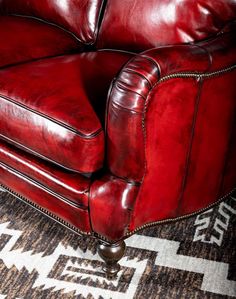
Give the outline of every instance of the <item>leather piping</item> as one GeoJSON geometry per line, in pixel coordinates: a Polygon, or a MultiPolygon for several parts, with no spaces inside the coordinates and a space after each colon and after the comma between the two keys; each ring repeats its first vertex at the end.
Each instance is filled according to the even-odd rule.
{"type": "Polygon", "coordinates": [[[33,113],[34,114],[38,115],[44,119],[48,120],[74,133],[80,137],[84,139],[91,139],[95,137],[100,134],[103,130],[102,128],[99,129],[92,133],[88,134],[83,133],[72,127],[47,115],[46,115],[43,113],[37,111],[37,110],[30,108],[25,105],[21,103],[19,103],[12,99],[4,95],[0,94],[0,97],[9,102],[10,102],[15,105],[21,107],[21,108],[33,113]]]}
{"type": "MultiPolygon", "coordinates": [[[[203,73],[197,72],[179,72],[164,76],[155,83],[149,91],[147,96],[146,99],[143,113],[142,122],[142,126],[144,137],[144,151],[146,151],[146,123],[145,125],[146,114],[149,102],[149,98],[151,93],[157,85],[165,81],[175,78],[194,78],[199,81],[203,79],[204,78],[208,79],[234,70],[235,68],[236,70],[236,64],[232,65],[215,71],[203,73]]],[[[194,213],[184,216],[169,219],[153,222],[150,223],[142,226],[137,227],[134,231],[131,231],[126,234],[126,236],[130,236],[131,235],[137,231],[141,230],[147,227],[154,226],[157,224],[165,223],[166,222],[173,221],[194,215],[209,208],[211,205],[203,209],[194,213]]],[[[141,181],[141,185],[140,189],[142,188],[142,184],[144,180],[147,170],[147,162],[145,158],[145,167],[143,176],[141,181]]],[[[219,202],[220,200],[215,203],[215,204],[219,202]]],[[[232,193],[235,190],[233,189],[232,193]]]]}
{"type": "Polygon", "coordinates": [[[108,244],[115,244],[125,239],[142,230],[147,228],[156,226],[157,225],[169,223],[177,221],[186,219],[192,216],[198,215],[206,210],[215,206],[233,193],[236,189],[236,188],[234,188],[228,193],[213,203],[204,208],[192,213],[184,215],[179,217],[166,219],[158,221],[147,223],[143,225],[138,227],[134,230],[126,233],[123,238],[114,242],[103,236],[93,231],[91,232],[85,232],[81,230],[70,224],[64,220],[55,215],[31,201],[14,191],[4,185],[0,183],[0,187],[6,191],[19,199],[37,210],[46,216],[54,220],[63,226],[69,229],[75,233],[79,235],[83,235],[90,236],[94,238],[99,239],[108,244]]]}
{"type": "MultiPolygon", "coordinates": [[[[0,162],[0,166],[1,165],[6,168],[15,173],[19,176],[32,183],[43,189],[49,193],[51,195],[57,198],[63,202],[70,205],[70,206],[78,208],[83,210],[87,210],[87,206],[84,206],[77,203],[65,197],[50,189],[44,185],[26,175],[22,173],[8,165],[2,162],[0,162]]],[[[87,191],[89,190],[84,190],[87,191]]]]}
{"type": "Polygon", "coordinates": [[[57,222],[76,233],[80,235],[91,235],[91,232],[85,232],[80,230],[74,226],[65,221],[57,216],[53,214],[47,210],[41,207],[33,202],[22,196],[18,193],[14,191],[2,184],[0,184],[0,186],[1,188],[22,201],[40,212],[51,219],[55,220],[57,222]]]}
{"type": "Polygon", "coordinates": [[[57,53],[59,54],[53,55],[54,54],[47,56],[47,55],[45,56],[36,58],[32,57],[28,59],[24,60],[14,63],[12,63],[0,66],[0,71],[11,68],[17,67],[17,66],[29,64],[35,62],[39,62],[43,60],[56,58],[57,57],[73,55],[80,54],[83,52],[77,52],[81,49],[71,49],[73,50],[68,49],[70,50],[65,50],[65,52],[57,53]]]}
{"type": "MultiPolygon", "coordinates": [[[[146,157],[146,123],[145,123],[147,111],[149,103],[150,95],[153,91],[156,86],[165,81],[176,78],[194,78],[199,81],[200,81],[204,78],[209,78],[223,74],[232,71],[236,68],[236,64],[211,72],[199,73],[201,72],[179,72],[164,76],[161,79],[157,78],[157,80],[155,84],[153,84],[146,97],[143,114],[142,121],[142,127],[144,139],[144,145],[145,157],[146,157]]],[[[141,181],[141,185],[140,189],[142,188],[142,184],[145,178],[147,170],[147,162],[145,158],[144,173],[141,181]]],[[[155,64],[156,68],[159,65],[155,64]]],[[[161,72],[159,69],[159,74],[161,74],[161,72]]]]}
{"type": "Polygon", "coordinates": [[[200,79],[197,83],[198,87],[195,99],[193,117],[191,127],[191,132],[189,138],[189,144],[187,147],[187,151],[185,160],[184,171],[182,179],[181,188],[180,193],[178,199],[178,205],[176,211],[176,215],[178,215],[180,210],[181,210],[183,198],[185,192],[187,181],[189,176],[190,160],[192,152],[193,143],[195,131],[196,124],[198,116],[198,112],[201,99],[201,97],[203,86],[203,81],[201,77],[200,79]]]}
{"type": "Polygon", "coordinates": [[[91,173],[87,173],[67,167],[41,154],[40,154],[37,152],[9,138],[0,134],[0,138],[6,141],[15,146],[25,150],[29,153],[34,155],[37,157],[41,158],[54,164],[62,168],[73,172],[78,173],[84,176],[89,177],[91,176],[91,173]]]}
{"type": "Polygon", "coordinates": [[[234,64],[232,65],[215,71],[203,73],[197,72],[181,72],[168,75],[167,75],[163,77],[155,84],[153,88],[158,84],[167,80],[174,78],[193,78],[193,77],[197,79],[204,78],[209,78],[217,76],[234,70],[235,68],[236,70],[236,64],[234,64]]]}
{"type": "Polygon", "coordinates": [[[72,36],[81,43],[86,45],[90,45],[90,43],[87,43],[83,41],[75,35],[75,34],[68,30],[52,22],[50,22],[35,16],[25,15],[10,13],[11,14],[6,14],[6,16],[10,16],[17,17],[26,18],[36,20],[40,22],[57,28],[63,31],[72,36]]]}
{"type": "Polygon", "coordinates": [[[93,42],[90,43],[90,45],[94,45],[97,41],[98,37],[98,33],[100,29],[101,25],[104,15],[106,9],[107,1],[108,0],[102,0],[102,1],[99,11],[97,20],[94,31],[93,32],[94,37],[93,42]]]}
{"type": "MultiPolygon", "coordinates": [[[[96,237],[110,244],[116,243],[120,241],[120,240],[113,242],[107,238],[95,232],[90,233],[84,232],[66,222],[53,214],[42,208],[38,205],[29,201],[29,200],[25,198],[13,191],[9,188],[4,186],[5,185],[0,184],[1,187],[13,195],[32,206],[46,215],[72,230],[78,234],[89,235],[96,237]]],[[[127,232],[121,240],[123,240],[136,233],[146,228],[152,227],[157,225],[175,221],[182,220],[187,218],[198,214],[216,205],[234,192],[236,188],[233,188],[231,191],[213,203],[202,209],[199,209],[198,211],[181,216],[152,222],[150,222],[136,228],[132,231],[127,232]]],[[[198,79],[203,78],[209,78],[226,73],[227,72],[232,71],[236,68],[236,64],[234,64],[225,68],[211,72],[207,73],[189,72],[181,72],[172,74],[165,76],[158,80],[149,93],[153,90],[156,85],[164,81],[174,78],[194,78],[198,79]]],[[[145,122],[145,117],[143,119],[145,122]]]]}
{"type": "Polygon", "coordinates": [[[99,20],[101,13],[104,0],[103,1],[100,8],[98,19],[96,23],[95,28],[93,32],[93,34],[95,37],[89,42],[84,41],[78,37],[77,36],[77,35],[69,30],[68,30],[63,27],[52,22],[50,22],[48,21],[35,16],[26,15],[10,13],[11,14],[6,14],[6,16],[12,16],[24,18],[33,19],[43,23],[57,28],[72,36],[76,40],[83,44],[87,46],[93,46],[96,41],[96,40],[98,33],[98,26],[99,20]]]}
{"type": "Polygon", "coordinates": [[[120,49],[108,48],[103,48],[101,49],[97,49],[96,52],[118,52],[124,54],[129,54],[135,56],[138,54],[135,52],[124,50],[120,49]]]}
{"type": "Polygon", "coordinates": [[[183,220],[192,216],[198,215],[199,214],[215,206],[221,202],[229,196],[236,191],[236,187],[233,188],[233,189],[223,196],[214,202],[203,208],[196,211],[192,213],[187,214],[180,216],[157,221],[147,223],[134,229],[133,231],[128,232],[125,236],[126,238],[146,228],[153,227],[157,225],[174,222],[176,221],[183,220]]]}

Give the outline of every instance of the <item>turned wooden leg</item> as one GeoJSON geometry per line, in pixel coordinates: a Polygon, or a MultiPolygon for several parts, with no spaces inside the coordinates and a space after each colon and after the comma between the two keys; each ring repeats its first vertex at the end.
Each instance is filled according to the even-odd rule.
{"type": "Polygon", "coordinates": [[[123,257],[125,250],[126,246],[124,241],[122,241],[115,244],[110,244],[102,243],[102,242],[98,244],[98,253],[101,258],[105,261],[105,263],[102,269],[105,273],[107,278],[110,279],[114,279],[117,275],[120,269],[120,264],[119,266],[118,261],[123,257]]]}

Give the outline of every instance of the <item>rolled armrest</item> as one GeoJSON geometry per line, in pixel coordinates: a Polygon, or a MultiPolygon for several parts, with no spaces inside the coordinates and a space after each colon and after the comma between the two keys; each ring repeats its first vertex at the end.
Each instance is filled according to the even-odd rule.
{"type": "Polygon", "coordinates": [[[236,176],[231,164],[236,167],[234,151],[236,151],[235,138],[235,114],[235,53],[236,47],[235,32],[228,32],[207,41],[192,45],[182,45],[163,47],[150,50],[136,56],[127,63],[113,83],[108,99],[107,114],[107,149],[108,165],[112,174],[127,180],[140,184],[140,189],[134,207],[130,228],[132,230],[146,223],[168,218],[175,218],[203,208],[230,190],[236,182],[236,176]]]}
{"type": "Polygon", "coordinates": [[[180,72],[206,72],[210,66],[210,59],[207,51],[198,46],[192,45],[182,45],[178,46],[161,47],[157,49],[153,49],[136,56],[127,63],[113,83],[108,99],[107,120],[107,144],[108,164],[112,173],[118,176],[131,180],[140,182],[144,174],[145,166],[145,131],[146,113],[148,106],[149,98],[154,88],[163,77],[180,72]]]}

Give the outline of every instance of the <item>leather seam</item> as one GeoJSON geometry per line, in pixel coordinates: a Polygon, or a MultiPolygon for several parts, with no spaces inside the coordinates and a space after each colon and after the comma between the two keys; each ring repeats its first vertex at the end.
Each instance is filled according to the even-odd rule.
{"type": "Polygon", "coordinates": [[[91,139],[95,138],[104,131],[103,130],[102,127],[89,135],[87,135],[70,126],[47,115],[43,113],[39,112],[34,109],[30,108],[25,105],[18,102],[4,95],[0,94],[0,98],[22,108],[23,109],[39,116],[43,119],[50,121],[68,130],[77,135],[83,139],[91,139]]]}
{"type": "MultiPolygon", "coordinates": [[[[76,235],[85,236],[83,235],[94,237],[92,238],[98,238],[102,239],[103,237],[98,235],[95,237],[95,236],[93,232],[89,231],[83,231],[56,215],[44,208],[39,205],[16,192],[12,190],[8,187],[0,183],[0,187],[4,189],[7,193],[13,195],[13,196],[37,211],[58,223],[64,227],[72,231],[72,232],[78,234],[76,235]]],[[[86,210],[83,211],[87,212],[86,210]]]]}
{"type": "Polygon", "coordinates": [[[88,43],[81,40],[83,39],[78,38],[74,33],[69,30],[65,29],[65,28],[58,25],[53,22],[48,21],[35,16],[34,16],[19,14],[9,13],[11,14],[4,14],[7,16],[12,16],[24,18],[36,20],[40,22],[57,28],[72,36],[78,41],[83,44],[85,45],[89,45],[92,43],[88,43]]]}
{"type": "Polygon", "coordinates": [[[100,7],[97,20],[94,31],[93,32],[93,37],[94,35],[93,42],[90,43],[90,45],[95,45],[93,44],[97,43],[98,37],[102,22],[103,18],[104,17],[107,4],[106,0],[102,0],[102,3],[100,7]],[[103,13],[103,17],[102,15],[103,13]]]}
{"type": "MultiPolygon", "coordinates": [[[[143,176],[141,180],[141,185],[135,201],[134,207],[132,215],[132,222],[135,209],[135,204],[136,206],[138,196],[140,193],[141,192],[145,176],[146,176],[147,170],[146,150],[146,123],[145,121],[146,117],[146,113],[148,108],[150,97],[151,94],[157,85],[161,83],[160,80],[165,77],[158,77],[156,83],[153,84],[151,89],[148,92],[145,103],[143,113],[142,123],[144,138],[144,147],[145,163],[144,172],[143,176]]],[[[218,72],[219,72],[225,69],[226,68],[220,68],[222,69],[215,71],[218,72]]],[[[161,72],[159,67],[158,69],[159,71],[159,76],[161,76],[161,72]]],[[[199,73],[199,75],[202,74],[206,75],[208,73],[204,72],[203,73],[199,73]]],[[[193,76],[191,77],[191,76],[187,78],[195,78],[197,78],[193,76]]],[[[230,72],[232,70],[230,70],[226,72],[230,72]]],[[[158,67],[158,64],[154,64],[157,66],[158,67]]],[[[178,73],[179,72],[175,73],[177,75],[178,73]]],[[[222,73],[218,74],[221,75],[221,74],[222,73]]],[[[189,73],[191,74],[190,71],[189,73]]],[[[144,57],[146,57],[145,55],[144,57]]]]}
{"type": "Polygon", "coordinates": [[[0,71],[9,70],[7,69],[12,68],[24,65],[30,64],[35,62],[39,62],[44,60],[51,59],[64,56],[75,55],[83,53],[84,52],[75,52],[80,49],[74,48],[73,48],[69,50],[65,50],[65,52],[54,54],[56,55],[52,55],[35,58],[30,58],[29,60],[25,60],[14,63],[12,63],[0,66],[0,71]]]}
{"type": "Polygon", "coordinates": [[[109,244],[114,244],[118,242],[120,241],[118,240],[124,240],[138,232],[142,231],[147,228],[152,227],[154,227],[161,224],[171,223],[177,221],[186,219],[196,215],[198,215],[203,212],[210,208],[215,206],[221,202],[226,198],[229,196],[233,196],[234,191],[236,191],[236,188],[234,188],[229,192],[208,206],[193,213],[191,213],[178,217],[161,220],[147,223],[143,225],[139,226],[132,231],[129,232],[120,239],[115,241],[110,240],[106,237],[94,232],[95,231],[87,232],[81,231],[81,230],[70,224],[66,221],[48,211],[44,211],[47,209],[41,207],[37,204],[34,203],[34,202],[27,199],[16,192],[7,187],[2,184],[0,184],[1,187],[9,193],[18,198],[25,203],[29,205],[35,209],[49,218],[53,219],[54,220],[63,226],[69,229],[75,233],[79,235],[85,235],[90,236],[93,238],[102,240],[109,244]]]}
{"type": "Polygon", "coordinates": [[[91,173],[80,172],[82,171],[76,170],[72,168],[67,167],[51,159],[35,151],[16,141],[1,134],[0,133],[0,138],[18,147],[22,150],[26,150],[29,154],[35,155],[35,156],[45,160],[62,168],[73,172],[78,173],[85,176],[85,175],[89,175],[91,173]]]}
{"type": "Polygon", "coordinates": [[[142,225],[138,226],[134,229],[133,230],[128,232],[122,239],[125,239],[133,235],[138,232],[143,231],[143,230],[148,228],[157,226],[158,225],[171,223],[177,221],[186,219],[204,212],[220,203],[221,202],[229,196],[233,196],[235,191],[236,191],[236,187],[233,187],[229,192],[204,208],[200,209],[195,212],[186,214],[181,216],[178,216],[173,218],[169,218],[161,220],[156,221],[148,222],[142,225]]]}
{"type": "MultiPolygon", "coordinates": [[[[137,53],[130,51],[119,49],[107,48],[103,48],[101,49],[97,49],[96,52],[116,52],[124,54],[129,54],[135,56],[137,55],[137,53]]],[[[132,58],[131,56],[130,59],[132,58]]]]}
{"type": "Polygon", "coordinates": [[[0,161],[0,166],[1,164],[4,168],[5,167],[14,173],[18,174],[19,176],[32,183],[38,186],[43,189],[51,195],[55,197],[59,200],[71,206],[78,208],[82,210],[86,210],[87,212],[87,206],[80,205],[65,197],[52,190],[43,184],[34,179],[33,179],[27,175],[26,175],[12,167],[0,161]]]}
{"type": "Polygon", "coordinates": [[[179,196],[177,202],[178,202],[176,210],[176,214],[178,215],[180,210],[181,210],[183,198],[189,174],[189,172],[191,157],[193,145],[194,137],[195,130],[197,121],[199,108],[203,86],[203,80],[201,79],[198,84],[199,84],[196,96],[192,121],[191,128],[190,139],[189,144],[185,147],[187,147],[185,159],[184,173],[182,179],[181,187],[179,196]]]}

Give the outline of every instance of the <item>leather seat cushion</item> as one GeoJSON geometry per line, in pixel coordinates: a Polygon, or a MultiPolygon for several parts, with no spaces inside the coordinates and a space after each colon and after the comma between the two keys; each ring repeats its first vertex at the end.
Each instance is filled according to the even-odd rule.
{"type": "Polygon", "coordinates": [[[0,67],[5,67],[5,66],[37,59],[47,57],[82,51],[84,46],[70,34],[54,26],[49,25],[34,19],[10,16],[0,16],[0,37],[1,41],[0,46],[0,67]]]}
{"type": "Polygon", "coordinates": [[[123,65],[132,55],[124,52],[108,51],[100,51],[46,59],[0,70],[0,137],[5,140],[27,151],[71,170],[83,173],[91,173],[103,167],[104,151],[104,135],[102,125],[95,111],[102,117],[101,106],[105,116],[106,95],[112,80],[123,65]]]}

